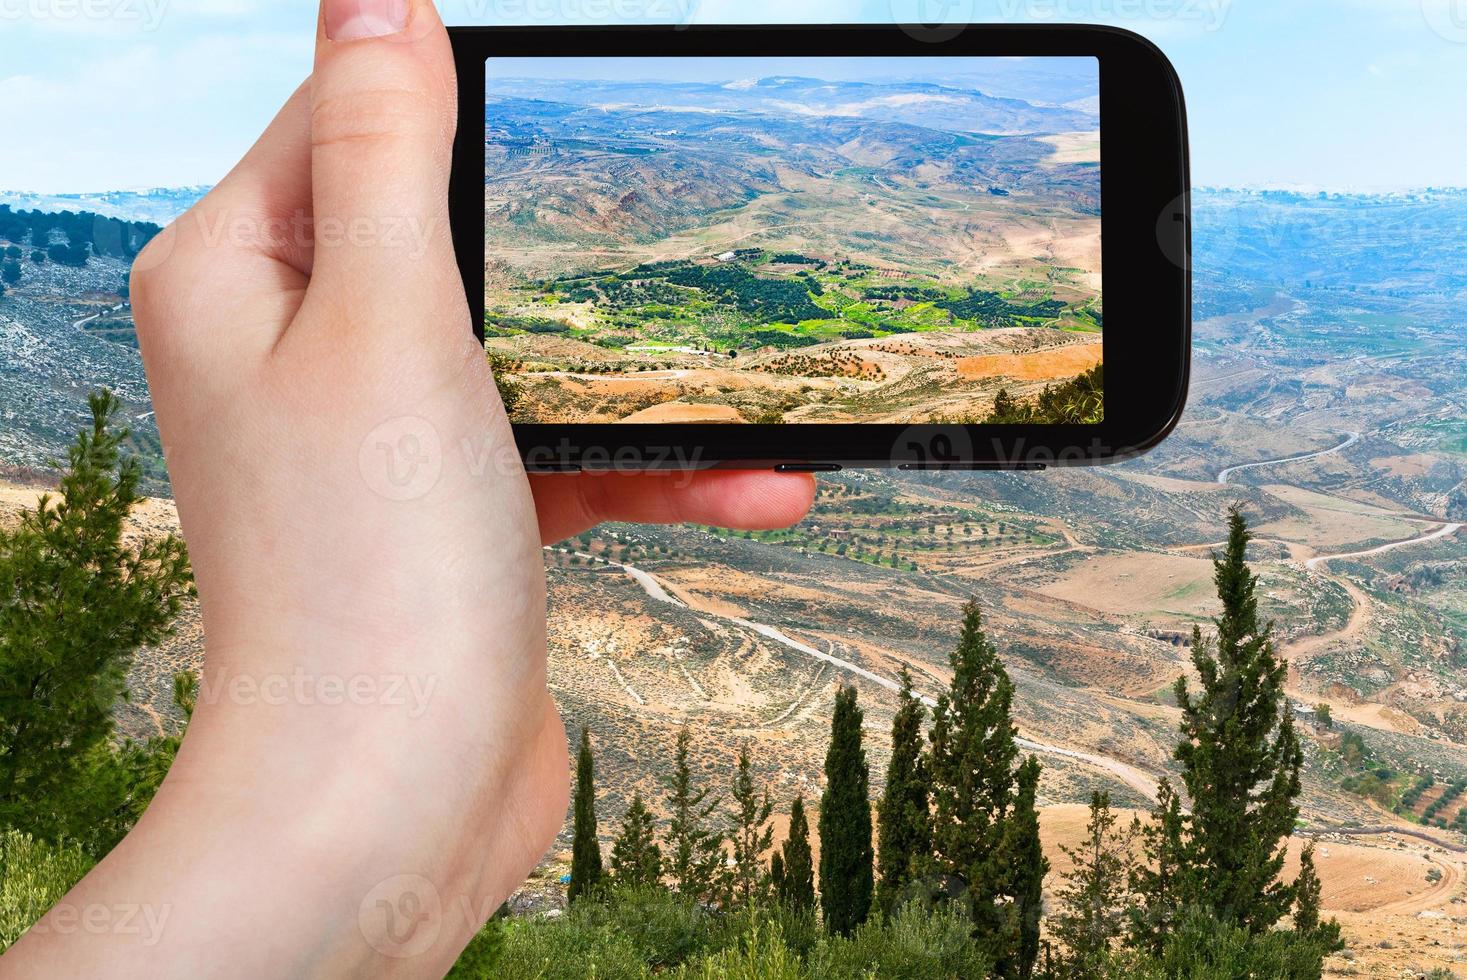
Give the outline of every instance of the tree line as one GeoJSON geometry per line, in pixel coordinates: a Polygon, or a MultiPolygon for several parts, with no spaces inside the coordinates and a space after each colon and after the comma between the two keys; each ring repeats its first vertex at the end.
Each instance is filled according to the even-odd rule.
{"type": "Polygon", "coordinates": [[[14,210],[8,205],[0,204],[0,238],[18,247],[29,244],[33,261],[39,261],[41,251],[52,261],[65,265],[83,267],[91,256],[106,256],[129,260],[135,257],[149,241],[162,230],[159,226],[150,222],[130,222],[85,211],[48,212],[37,210],[14,210]],[[52,241],[58,236],[65,241],[52,241]]]}
{"type": "Polygon", "coordinates": [[[1021,753],[1013,720],[1014,687],[974,601],[965,606],[959,637],[949,659],[953,679],[928,710],[905,669],[891,732],[891,755],[882,792],[873,801],[856,687],[841,686],[835,697],[821,794],[815,806],[820,858],[813,860],[805,798],[797,794],[789,804],[789,833],[775,846],[770,791],[757,785],[748,746],[737,755],[727,808],[696,780],[689,757],[690,733],[679,731],[664,800],[668,821],[662,835],[640,790],[633,795],[604,866],[598,841],[593,750],[589,732],[582,730],[576,767],[570,901],[614,902],[620,887],[669,889],[723,915],[749,906],[772,905],[815,913],[831,935],[849,936],[870,919],[889,919],[912,910],[961,909],[970,925],[971,943],[995,978],[1101,978],[1156,969],[1158,975],[1319,977],[1325,956],[1342,948],[1338,923],[1321,920],[1319,880],[1309,844],[1293,881],[1282,877],[1287,843],[1298,818],[1302,753],[1284,691],[1286,667],[1275,653],[1271,626],[1258,619],[1256,577],[1245,564],[1249,532],[1243,515],[1232,511],[1225,551],[1215,559],[1215,583],[1223,608],[1210,637],[1194,628],[1192,655],[1198,684],[1179,678],[1173,690],[1183,715],[1174,754],[1181,786],[1163,780],[1149,816],[1124,822],[1105,791],[1093,793],[1083,841],[1063,850],[1071,867],[1046,910],[1043,885],[1050,868],[1041,840],[1037,800],[1042,767],[1037,757],[1021,753]]]}
{"type": "MultiPolygon", "coordinates": [[[[1071,866],[1046,909],[1043,890],[1049,867],[1038,829],[1039,760],[1021,753],[1013,720],[1014,687],[975,603],[968,603],[950,660],[952,681],[928,706],[905,671],[892,724],[890,759],[880,793],[874,797],[858,692],[847,685],[836,694],[820,796],[790,800],[787,834],[775,841],[772,794],[759,782],[749,747],[739,752],[725,804],[693,769],[690,732],[679,732],[658,818],[640,792],[633,795],[605,862],[596,835],[595,759],[589,733],[582,733],[576,768],[571,908],[612,910],[638,889],[676,897],[705,922],[752,922],[736,943],[780,956],[761,916],[807,916],[831,941],[809,946],[808,956],[899,964],[948,936],[960,916],[963,948],[925,974],[1008,978],[1319,977],[1325,955],[1341,947],[1339,925],[1321,918],[1319,880],[1309,846],[1292,881],[1283,877],[1285,846],[1298,818],[1302,753],[1284,691],[1286,668],[1257,609],[1256,578],[1247,566],[1248,525],[1235,509],[1214,576],[1222,611],[1208,636],[1194,628],[1191,656],[1197,680],[1174,685],[1181,720],[1174,754],[1179,784],[1164,781],[1148,817],[1125,822],[1102,791],[1092,795],[1086,835],[1067,855],[1071,866]]],[[[91,422],[72,445],[59,487],[65,506],[48,496],[0,533],[0,828],[0,892],[27,907],[5,913],[27,925],[131,827],[177,752],[178,738],[118,739],[111,708],[126,696],[125,676],[135,650],[166,638],[193,588],[185,547],[173,536],[129,543],[123,534],[127,515],[139,500],[137,464],[121,452],[127,432],[112,425],[118,402],[103,393],[91,399],[91,422]],[[33,858],[47,847],[50,855],[53,883],[39,889],[33,858]]],[[[186,717],[196,695],[192,677],[179,677],[174,697],[186,717]]],[[[779,975],[806,976],[819,965],[813,960],[779,975]]]]}

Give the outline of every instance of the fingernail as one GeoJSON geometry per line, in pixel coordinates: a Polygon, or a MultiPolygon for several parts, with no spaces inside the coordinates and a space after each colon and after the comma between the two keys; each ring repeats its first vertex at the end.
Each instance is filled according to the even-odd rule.
{"type": "Polygon", "coordinates": [[[332,41],[348,41],[396,34],[406,28],[408,13],[408,0],[325,0],[324,15],[326,36],[332,41]]]}

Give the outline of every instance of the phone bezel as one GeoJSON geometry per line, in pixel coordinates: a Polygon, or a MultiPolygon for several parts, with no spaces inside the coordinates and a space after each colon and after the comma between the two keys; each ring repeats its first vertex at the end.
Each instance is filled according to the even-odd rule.
{"type": "Polygon", "coordinates": [[[1148,329],[1111,327],[1105,334],[1106,421],[1095,425],[1052,426],[577,424],[516,424],[515,437],[527,466],[534,470],[740,468],[826,469],[895,466],[912,469],[1038,468],[1115,462],[1140,455],[1156,445],[1174,428],[1184,408],[1190,372],[1191,312],[1191,214],[1187,133],[1182,86],[1169,60],[1148,40],[1122,29],[1087,25],[976,25],[932,27],[880,25],[458,27],[449,29],[458,69],[459,118],[450,188],[450,211],[454,241],[476,334],[482,339],[484,312],[483,142],[485,62],[490,57],[667,56],[1090,56],[1099,59],[1101,76],[1102,266],[1105,305],[1113,324],[1145,324],[1148,329]]]}

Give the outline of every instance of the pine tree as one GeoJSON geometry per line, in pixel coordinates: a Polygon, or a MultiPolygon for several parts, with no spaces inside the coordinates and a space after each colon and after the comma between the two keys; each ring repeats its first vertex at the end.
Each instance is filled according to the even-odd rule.
{"type": "Polygon", "coordinates": [[[1142,858],[1130,871],[1128,882],[1133,898],[1129,914],[1129,933],[1131,945],[1153,956],[1161,956],[1168,940],[1175,931],[1183,910],[1183,896],[1192,890],[1182,884],[1190,871],[1185,863],[1184,845],[1185,821],[1180,799],[1168,780],[1163,779],[1159,785],[1157,800],[1150,822],[1143,824],[1138,819],[1133,821],[1132,832],[1142,843],[1142,858]]]}
{"type": "Polygon", "coordinates": [[[1127,879],[1131,864],[1132,835],[1116,830],[1117,817],[1111,807],[1108,792],[1094,792],[1091,800],[1085,838],[1082,846],[1061,848],[1073,864],[1059,896],[1060,909],[1051,923],[1054,936],[1064,947],[1065,975],[1073,980],[1102,980],[1106,975],[1106,959],[1125,930],[1127,918],[1127,879]]]}
{"type": "Polygon", "coordinates": [[[785,868],[784,861],[781,851],[776,848],[771,855],[769,865],[768,879],[771,892],[777,900],[782,900],[785,890],[785,868]]]}
{"type": "Polygon", "coordinates": [[[877,890],[877,904],[886,913],[891,913],[902,899],[910,884],[930,863],[932,846],[930,805],[928,781],[928,763],[924,750],[922,725],[925,709],[913,692],[910,674],[904,666],[901,675],[902,687],[898,709],[893,720],[891,757],[884,791],[878,807],[878,850],[880,878],[877,890]]]}
{"type": "Polygon", "coordinates": [[[978,939],[992,943],[1009,928],[1004,891],[1007,875],[1002,862],[1004,823],[1014,802],[1016,746],[1011,714],[1013,686],[996,652],[982,630],[980,607],[971,601],[966,605],[959,643],[950,656],[953,676],[949,691],[938,697],[931,734],[930,766],[933,807],[932,836],[936,870],[965,883],[978,939]]]}
{"type": "Polygon", "coordinates": [[[619,884],[635,887],[656,885],[660,882],[662,871],[662,856],[654,834],[654,821],[642,798],[640,791],[636,790],[625,814],[621,831],[613,844],[610,866],[611,872],[619,884]]]}
{"type": "Polygon", "coordinates": [[[1304,847],[1300,857],[1300,870],[1294,884],[1295,903],[1294,916],[1294,931],[1300,937],[1314,942],[1327,953],[1336,952],[1343,948],[1340,925],[1334,918],[1324,922],[1320,920],[1322,887],[1314,861],[1315,846],[1312,842],[1304,847]]]}
{"type": "Polygon", "coordinates": [[[815,901],[813,859],[810,846],[807,818],[802,796],[797,795],[791,806],[788,835],[782,847],[783,872],[777,887],[777,897],[791,908],[801,910],[814,910],[815,901]]]}
{"type": "Polygon", "coordinates": [[[1049,862],[1043,855],[1037,808],[1037,791],[1041,769],[1037,758],[1030,756],[1019,768],[1016,778],[1016,793],[1014,807],[1003,825],[1004,837],[1001,851],[1006,880],[1002,891],[1009,901],[1006,910],[1010,919],[1011,940],[1000,947],[1001,957],[995,965],[996,975],[1017,980],[1031,980],[1039,956],[1043,899],[1043,881],[1049,869],[1049,862]]]}
{"type": "Polygon", "coordinates": [[[821,848],[819,884],[825,926],[833,934],[848,935],[867,918],[872,903],[874,879],[871,808],[869,794],[869,770],[862,744],[862,712],[857,703],[857,692],[853,686],[843,686],[837,694],[832,719],[830,743],[825,763],[826,786],[822,796],[819,818],[821,848]]]}
{"type": "Polygon", "coordinates": [[[734,899],[744,904],[763,896],[765,889],[763,856],[772,846],[773,828],[769,823],[773,807],[767,789],[760,796],[754,785],[751,762],[746,745],[740,750],[732,792],[735,810],[730,819],[729,838],[732,846],[731,891],[734,899]]]}
{"type": "Polygon", "coordinates": [[[603,871],[595,811],[594,765],[588,729],[582,728],[576,770],[576,782],[573,803],[573,838],[572,861],[567,900],[573,902],[584,896],[593,895],[599,887],[603,871]]]}
{"type": "Polygon", "coordinates": [[[709,818],[718,805],[717,798],[707,803],[708,790],[694,788],[689,756],[690,732],[685,726],[677,736],[674,772],[668,782],[670,796],[668,807],[671,813],[667,834],[666,870],[680,894],[698,901],[710,901],[715,898],[724,859],[722,835],[709,827],[709,818]]]}
{"type": "Polygon", "coordinates": [[[113,708],[127,696],[126,678],[136,651],[171,636],[177,615],[193,588],[186,547],[172,534],[128,544],[123,538],[127,516],[140,501],[141,463],[121,452],[129,432],[111,425],[120,403],[108,392],[90,397],[91,424],[72,444],[56,498],[46,494],[14,524],[0,529],[0,824],[48,841],[76,841],[95,857],[105,854],[138,818],[162,773],[137,743],[116,745],[113,708]],[[152,772],[152,785],[138,783],[144,772],[152,772]]]}
{"type": "Polygon", "coordinates": [[[1215,621],[1216,639],[1208,641],[1194,628],[1192,662],[1199,676],[1200,690],[1194,694],[1183,676],[1174,688],[1182,714],[1182,736],[1175,753],[1192,807],[1185,840],[1187,859],[1196,873],[1186,879],[1194,888],[1185,900],[1209,908],[1220,921],[1258,933],[1271,929],[1292,906],[1293,887],[1278,880],[1285,858],[1285,842],[1297,821],[1302,755],[1284,690],[1287,666],[1275,656],[1271,624],[1259,624],[1255,576],[1245,564],[1250,533],[1239,508],[1229,514],[1229,537],[1223,556],[1214,560],[1214,580],[1224,611],[1215,621]]]}

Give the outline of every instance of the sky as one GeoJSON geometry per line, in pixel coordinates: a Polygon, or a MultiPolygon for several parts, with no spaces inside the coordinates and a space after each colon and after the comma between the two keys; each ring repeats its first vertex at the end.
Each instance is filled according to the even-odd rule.
{"type": "MultiPolygon", "coordinates": [[[[1194,182],[1200,185],[1375,190],[1467,185],[1467,0],[441,0],[440,10],[449,24],[809,22],[1094,22],[1127,27],[1153,39],[1176,63],[1186,89],[1192,131],[1194,182]]],[[[0,0],[0,99],[8,142],[0,157],[0,190],[55,193],[212,183],[228,170],[310,68],[315,14],[310,0],[0,0]]]]}
{"type": "Polygon", "coordinates": [[[1002,97],[1011,94],[1003,91],[1005,75],[1046,73],[1060,75],[1073,84],[1088,84],[1098,92],[1098,60],[1093,58],[849,57],[685,57],[630,58],[622,57],[589,57],[560,59],[492,58],[486,64],[486,78],[551,78],[556,79],[725,83],[758,78],[795,76],[834,81],[874,82],[939,80],[981,69],[993,90],[988,93],[1002,97]]]}

